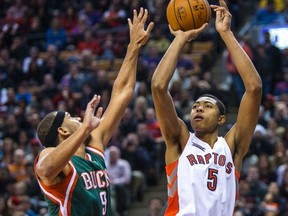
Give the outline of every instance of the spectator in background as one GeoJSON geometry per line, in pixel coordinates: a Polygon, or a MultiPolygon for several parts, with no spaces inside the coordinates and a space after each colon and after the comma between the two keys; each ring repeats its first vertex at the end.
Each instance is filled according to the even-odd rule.
{"type": "Polygon", "coordinates": [[[46,34],[46,46],[50,45],[51,44],[56,45],[59,50],[63,50],[65,47],[67,38],[65,29],[61,26],[60,18],[58,16],[54,16],[51,21],[50,23],[50,27],[47,29],[46,34]]]}
{"type": "Polygon", "coordinates": [[[115,194],[114,201],[116,201],[116,207],[117,211],[119,214],[119,216],[123,216],[128,209],[130,205],[130,186],[131,182],[132,174],[131,166],[127,160],[121,158],[121,153],[119,148],[115,146],[111,146],[110,148],[106,150],[109,154],[109,159],[110,160],[106,161],[107,170],[111,184],[111,193],[113,198],[113,194],[115,194]]]}
{"type": "Polygon", "coordinates": [[[130,133],[136,132],[136,129],[138,124],[132,109],[129,107],[127,107],[125,111],[124,115],[119,127],[120,128],[120,132],[123,137],[125,137],[130,133]]]}
{"type": "Polygon", "coordinates": [[[160,170],[162,167],[163,163],[162,159],[160,155],[163,155],[164,151],[163,151],[161,143],[157,143],[153,137],[149,132],[145,123],[138,123],[137,126],[137,133],[139,141],[139,146],[144,149],[148,152],[150,157],[153,162],[153,166],[150,172],[152,172],[147,176],[146,177],[146,181],[148,186],[155,185],[157,185],[160,172],[160,170]]]}
{"type": "Polygon", "coordinates": [[[80,40],[77,45],[77,49],[81,54],[84,50],[88,50],[92,51],[93,55],[98,56],[100,56],[102,52],[102,48],[100,44],[95,38],[91,30],[87,30],[84,32],[83,39],[84,40],[80,40]]]}
{"type": "Polygon", "coordinates": [[[132,176],[133,180],[132,185],[132,196],[133,200],[139,200],[139,201],[143,200],[144,192],[144,190],[147,184],[146,180],[147,176],[149,178],[150,175],[155,175],[155,172],[154,163],[146,149],[139,145],[139,138],[137,134],[135,133],[129,133],[125,139],[124,139],[122,148],[122,158],[126,160],[130,163],[132,170],[132,176]]]}
{"type": "Polygon", "coordinates": [[[39,49],[36,47],[31,47],[29,50],[29,56],[26,56],[23,61],[22,68],[23,73],[26,74],[29,72],[29,69],[32,62],[34,62],[38,65],[37,66],[41,67],[43,65],[44,61],[39,55],[39,49]]]}
{"type": "Polygon", "coordinates": [[[112,0],[110,4],[109,9],[105,11],[103,15],[102,20],[103,27],[109,28],[113,27],[113,28],[122,26],[127,15],[125,10],[124,9],[121,4],[121,0],[112,0]]]}
{"type": "Polygon", "coordinates": [[[272,92],[274,91],[275,83],[282,80],[283,79],[282,74],[282,56],[281,51],[279,48],[272,44],[270,36],[270,34],[267,30],[267,32],[265,32],[264,41],[265,50],[267,54],[272,60],[273,75],[272,78],[272,92]]]}
{"type": "Polygon", "coordinates": [[[27,17],[28,8],[26,4],[25,4],[23,0],[16,0],[14,4],[10,6],[6,13],[6,17],[5,18],[6,22],[10,22],[19,24],[20,25],[24,24],[26,20],[25,20],[27,17]]]}
{"type": "Polygon", "coordinates": [[[281,206],[280,209],[281,213],[287,213],[288,211],[288,169],[286,168],[283,173],[283,176],[281,181],[281,185],[279,185],[280,189],[280,194],[282,198],[281,202],[281,206]]]}
{"type": "Polygon", "coordinates": [[[54,80],[55,80],[58,84],[64,75],[65,75],[66,65],[60,57],[59,55],[59,51],[56,45],[51,44],[47,46],[46,53],[47,54],[43,65],[43,74],[47,74],[47,73],[52,75],[54,80]]]}
{"type": "Polygon", "coordinates": [[[99,69],[97,72],[97,78],[96,85],[94,82],[93,86],[93,90],[98,93],[101,94],[102,94],[103,91],[108,91],[110,93],[112,89],[112,86],[110,81],[108,75],[107,71],[103,69],[99,69]]]}
{"type": "MultiPolygon", "coordinates": [[[[85,75],[79,71],[79,64],[75,62],[73,62],[69,64],[69,66],[68,73],[62,77],[61,81],[61,85],[69,87],[69,88],[73,94],[81,93],[83,84],[85,80],[85,75]]],[[[99,93],[98,91],[97,93],[99,93]]]]}
{"type": "Polygon", "coordinates": [[[274,71],[272,59],[266,52],[265,46],[263,44],[259,44],[256,48],[256,53],[253,59],[254,64],[256,68],[258,71],[263,83],[263,96],[264,98],[267,94],[271,94],[272,88],[271,90],[272,84],[272,80],[274,71]]]}
{"type": "MultiPolygon", "coordinates": [[[[244,93],[244,86],[242,80],[234,62],[230,53],[227,49],[226,52],[227,52],[226,63],[226,67],[228,72],[231,76],[234,90],[236,91],[237,99],[236,103],[239,104],[244,93]]],[[[242,37],[244,38],[239,38],[239,42],[242,47],[250,59],[253,61],[253,51],[251,46],[246,39],[248,38],[242,37]]]]}
{"type": "MultiPolygon", "coordinates": [[[[32,95],[31,90],[30,90],[27,82],[25,81],[23,81],[18,87],[16,95],[16,100],[18,104],[18,106],[24,106],[23,108],[31,104],[32,100],[32,95]]],[[[38,76],[40,75],[39,73],[38,76]]]]}
{"type": "Polygon", "coordinates": [[[281,13],[284,17],[287,24],[288,22],[288,0],[283,0],[284,4],[284,6],[282,10],[281,9],[281,13]]]}
{"type": "Polygon", "coordinates": [[[41,20],[40,16],[39,15],[35,15],[30,18],[30,27],[27,32],[27,35],[31,37],[27,37],[27,42],[29,46],[35,46],[42,50],[42,49],[45,50],[45,44],[43,38],[42,38],[45,33],[46,29],[44,25],[45,20],[41,20]]]}
{"type": "Polygon", "coordinates": [[[73,28],[70,35],[71,36],[75,39],[74,40],[78,41],[80,36],[87,30],[89,30],[90,26],[89,28],[89,19],[86,15],[82,14],[83,15],[79,15],[77,21],[77,25],[73,27],[73,28]]]}
{"type": "Polygon", "coordinates": [[[9,214],[6,203],[6,199],[4,197],[0,196],[0,215],[2,216],[7,215],[8,216],[9,214]]]}
{"type": "Polygon", "coordinates": [[[14,113],[9,113],[5,115],[6,119],[5,117],[6,128],[5,126],[3,133],[3,138],[9,137],[14,140],[12,141],[15,142],[15,140],[18,140],[20,131],[20,127],[17,121],[16,117],[14,113]]]}
{"type": "Polygon", "coordinates": [[[266,129],[261,125],[257,124],[251,141],[251,145],[249,151],[250,154],[259,156],[262,153],[271,154],[275,153],[274,152],[273,144],[270,139],[268,139],[268,133],[266,129]]]}
{"type": "Polygon", "coordinates": [[[279,97],[283,94],[287,94],[288,92],[288,67],[287,67],[283,74],[283,80],[281,81],[276,82],[275,85],[273,96],[274,95],[278,97],[279,97]]]}
{"type": "Polygon", "coordinates": [[[161,198],[157,197],[154,197],[150,199],[149,204],[149,212],[147,216],[162,216],[164,211],[164,202],[161,198]]]}
{"type": "Polygon", "coordinates": [[[264,197],[267,192],[268,188],[268,184],[267,186],[264,182],[263,183],[260,179],[259,169],[258,166],[252,165],[248,167],[246,179],[249,185],[250,190],[249,188],[248,196],[252,198],[256,201],[256,203],[260,204],[260,201],[263,200],[264,197]]]}
{"type": "Polygon", "coordinates": [[[279,102],[276,106],[276,107],[274,115],[275,119],[276,123],[275,121],[276,124],[275,129],[278,125],[280,128],[280,126],[284,127],[288,125],[288,109],[287,104],[286,104],[283,102],[279,102]]]}
{"type": "Polygon", "coordinates": [[[11,163],[7,165],[11,176],[15,178],[17,181],[18,182],[25,180],[26,180],[27,177],[26,170],[25,152],[21,149],[16,149],[13,155],[13,159],[11,163]]]}
{"type": "MultiPolygon", "coordinates": [[[[281,12],[283,10],[284,4],[283,0],[274,0],[275,9],[277,12],[281,12]]],[[[260,0],[259,3],[259,4],[258,8],[263,9],[266,7],[269,0],[260,0]]]]}
{"type": "Polygon", "coordinates": [[[67,34],[67,36],[69,36],[73,30],[77,25],[77,20],[78,18],[76,10],[73,6],[74,5],[68,5],[68,6],[65,10],[64,14],[61,16],[60,20],[61,24],[65,30],[65,31],[67,34]]]}
{"type": "Polygon", "coordinates": [[[271,183],[269,182],[275,182],[276,180],[276,175],[275,171],[273,167],[273,162],[269,157],[270,155],[274,155],[273,154],[269,154],[263,153],[259,155],[258,159],[258,163],[257,165],[259,169],[259,173],[261,182],[263,182],[268,185],[271,183]]]}
{"type": "Polygon", "coordinates": [[[260,8],[257,10],[255,15],[252,21],[252,24],[256,25],[260,25],[279,24],[285,24],[285,20],[283,16],[278,12],[275,9],[275,0],[267,0],[266,5],[266,7],[262,8],[260,8]]]}
{"type": "Polygon", "coordinates": [[[10,56],[11,58],[15,58],[18,61],[22,62],[24,58],[28,55],[29,51],[29,47],[28,47],[24,38],[22,35],[16,35],[13,39],[10,48],[10,56]]]}
{"type": "MultiPolygon", "coordinates": [[[[84,2],[84,7],[83,9],[79,11],[78,15],[82,15],[82,14],[88,17],[89,22],[89,26],[92,31],[98,29],[101,23],[101,16],[100,11],[96,10],[94,6],[94,2],[92,1],[88,1],[84,2]]],[[[97,9],[99,9],[98,7],[97,9]]]]}
{"type": "Polygon", "coordinates": [[[163,140],[161,132],[158,121],[157,121],[155,112],[154,108],[147,108],[145,112],[145,121],[147,128],[148,133],[149,133],[156,142],[162,142],[163,140]]]}
{"type": "Polygon", "coordinates": [[[1,148],[2,157],[1,160],[1,165],[2,163],[6,165],[11,164],[13,160],[13,156],[15,149],[16,144],[15,142],[12,138],[8,137],[7,137],[3,139],[3,142],[1,148]]]}
{"type": "Polygon", "coordinates": [[[30,146],[28,146],[31,150],[28,154],[27,152],[25,156],[26,166],[28,165],[26,164],[33,164],[34,162],[34,161],[39,154],[42,148],[41,149],[41,145],[38,139],[37,138],[33,138],[29,140],[28,145],[30,146]]]}
{"type": "MultiPolygon", "coordinates": [[[[9,171],[8,166],[5,162],[0,162],[0,186],[1,184],[0,191],[0,198],[7,198],[6,195],[7,197],[7,192],[8,192],[6,187],[10,178],[13,178],[10,175],[9,171]]],[[[0,210],[0,214],[1,216],[1,212],[0,210]]]]}
{"type": "Polygon", "coordinates": [[[160,28],[155,28],[154,33],[153,35],[149,41],[146,46],[147,51],[148,50],[153,47],[156,47],[159,52],[160,55],[162,56],[165,52],[169,46],[170,45],[170,41],[166,36],[161,28],[159,27],[160,28]]]}

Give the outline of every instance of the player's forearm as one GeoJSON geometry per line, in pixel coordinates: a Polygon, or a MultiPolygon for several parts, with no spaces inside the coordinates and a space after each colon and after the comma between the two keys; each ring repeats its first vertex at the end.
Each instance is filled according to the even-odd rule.
{"type": "Polygon", "coordinates": [[[138,58],[140,52],[140,48],[132,44],[129,44],[128,46],[126,55],[124,59],[121,67],[113,86],[113,91],[115,92],[116,91],[123,92],[123,89],[127,90],[129,89],[133,91],[135,85],[136,79],[136,72],[137,68],[138,58]]]}
{"type": "Polygon", "coordinates": [[[155,72],[152,78],[152,88],[157,89],[157,88],[164,89],[168,89],[168,85],[175,71],[180,53],[186,41],[183,37],[179,36],[180,37],[175,37],[173,41],[164,55],[162,59],[157,67],[155,72]]]}
{"type": "Polygon", "coordinates": [[[52,151],[40,159],[37,165],[39,172],[40,172],[48,179],[52,179],[56,177],[64,168],[68,163],[72,156],[73,156],[80,146],[87,138],[91,132],[91,131],[86,128],[82,126],[79,129],[74,132],[71,136],[66,139],[52,151]]]}
{"type": "Polygon", "coordinates": [[[255,89],[255,87],[261,86],[261,79],[253,64],[251,60],[247,54],[238,42],[231,31],[227,31],[229,32],[222,33],[220,34],[229,51],[230,52],[237,69],[242,79],[246,89],[246,91],[251,89],[255,89]]]}

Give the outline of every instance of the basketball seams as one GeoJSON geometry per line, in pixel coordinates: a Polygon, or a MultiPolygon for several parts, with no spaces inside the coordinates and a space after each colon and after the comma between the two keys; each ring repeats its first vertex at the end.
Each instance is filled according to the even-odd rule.
{"type": "Polygon", "coordinates": [[[180,23],[178,19],[177,13],[176,10],[176,1],[178,0],[174,0],[174,2],[173,9],[176,20],[178,24],[182,31],[185,31],[181,24],[180,23]]]}
{"type": "Polygon", "coordinates": [[[208,1],[206,0],[170,0],[170,1],[167,7],[166,15],[169,23],[173,30],[178,30],[187,31],[191,29],[195,29],[201,27],[201,25],[208,22],[211,18],[211,9],[208,1]]]}
{"type": "Polygon", "coordinates": [[[191,4],[190,5],[190,0],[187,0],[188,6],[189,4],[190,11],[192,18],[193,23],[194,25],[193,29],[197,28],[196,27],[195,18],[194,20],[194,15],[191,4]]]}
{"type": "Polygon", "coordinates": [[[204,10],[208,12],[206,14],[207,20],[206,18],[207,22],[210,20],[211,16],[211,10],[209,4],[207,0],[203,0],[203,2],[207,10],[204,10]]]}

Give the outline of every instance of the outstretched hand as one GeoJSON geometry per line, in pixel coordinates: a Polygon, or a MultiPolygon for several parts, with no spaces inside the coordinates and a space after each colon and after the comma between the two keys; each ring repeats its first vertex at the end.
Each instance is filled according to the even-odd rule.
{"type": "Polygon", "coordinates": [[[87,128],[91,130],[91,131],[99,126],[100,122],[100,118],[102,117],[103,109],[104,108],[100,107],[96,110],[96,109],[100,102],[101,98],[101,96],[94,95],[94,96],[91,100],[87,105],[84,116],[82,125],[86,126],[87,128]],[[96,111],[96,115],[95,112],[95,110],[96,111]]]}
{"type": "Polygon", "coordinates": [[[228,8],[227,5],[224,0],[219,0],[219,2],[220,6],[216,5],[212,5],[210,6],[216,13],[216,19],[215,24],[216,30],[220,33],[228,31],[230,31],[231,26],[231,22],[232,16],[230,13],[228,8]]]}
{"type": "Polygon", "coordinates": [[[133,14],[134,14],[133,19],[132,21],[129,17],[128,19],[128,23],[130,31],[130,44],[134,44],[140,48],[141,46],[145,45],[145,44],[149,38],[151,32],[154,26],[154,22],[150,22],[146,30],[145,31],[144,26],[147,20],[148,16],[148,10],[141,7],[139,12],[138,15],[136,10],[133,10],[133,14]]]}
{"type": "Polygon", "coordinates": [[[209,23],[207,23],[203,24],[200,28],[196,29],[194,29],[186,31],[178,30],[174,31],[169,24],[169,27],[170,31],[175,37],[179,36],[183,36],[185,39],[185,41],[191,41],[197,38],[200,33],[201,33],[207,28],[208,24],[209,23]]]}

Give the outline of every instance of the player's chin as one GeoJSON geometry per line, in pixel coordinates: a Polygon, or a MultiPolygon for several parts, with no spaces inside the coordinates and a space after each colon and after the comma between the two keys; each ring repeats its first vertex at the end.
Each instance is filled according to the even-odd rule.
{"type": "Polygon", "coordinates": [[[198,121],[193,121],[191,124],[192,127],[195,132],[197,131],[198,132],[204,132],[206,129],[206,127],[204,127],[202,122],[198,121]]]}

